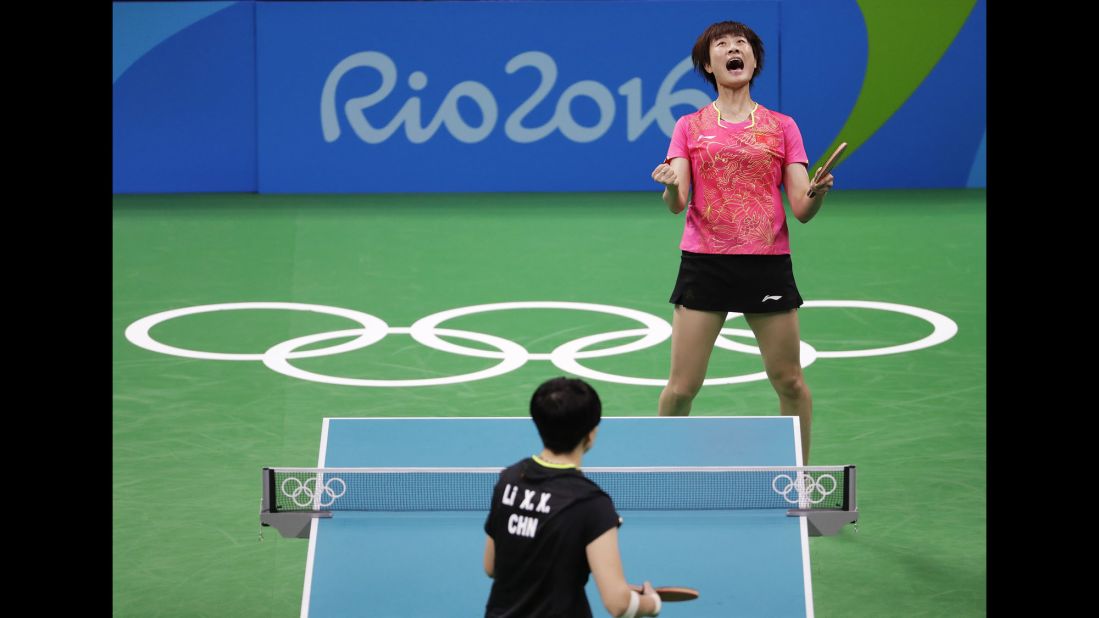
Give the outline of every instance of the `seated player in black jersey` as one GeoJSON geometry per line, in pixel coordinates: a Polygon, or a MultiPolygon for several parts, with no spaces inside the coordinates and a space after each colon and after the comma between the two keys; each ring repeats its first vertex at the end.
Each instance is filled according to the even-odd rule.
{"type": "Polygon", "coordinates": [[[542,383],[532,396],[529,410],[544,445],[541,453],[522,460],[504,470],[494,488],[490,511],[484,527],[487,536],[484,557],[485,570],[494,581],[486,607],[485,618],[592,617],[585,589],[589,573],[593,574],[605,608],[613,617],[630,618],[658,615],[662,602],[647,580],[640,594],[630,588],[625,578],[618,545],[618,527],[621,522],[610,497],[580,471],[582,457],[594,444],[601,415],[601,403],[595,390],[582,380],[560,377],[542,383]]]}

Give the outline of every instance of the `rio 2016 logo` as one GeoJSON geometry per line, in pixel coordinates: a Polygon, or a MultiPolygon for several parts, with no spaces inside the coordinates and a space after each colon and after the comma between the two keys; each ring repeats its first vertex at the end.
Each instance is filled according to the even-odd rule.
{"type": "MultiPolygon", "coordinates": [[[[386,99],[394,90],[398,77],[397,65],[388,55],[377,51],[364,51],[349,56],[338,63],[326,77],[321,96],[321,124],[325,141],[331,143],[340,138],[341,130],[336,102],[336,90],[343,77],[352,70],[367,68],[378,71],[382,82],[375,92],[348,99],[342,107],[352,131],[365,143],[376,144],[386,141],[402,126],[408,141],[419,144],[430,140],[442,125],[456,139],[465,143],[475,143],[485,140],[496,128],[500,113],[496,97],[486,85],[470,80],[460,82],[449,90],[439,108],[425,125],[421,98],[414,96],[409,98],[389,122],[369,121],[365,111],[386,99]],[[458,103],[464,97],[477,106],[481,115],[480,124],[472,125],[460,114],[458,103]]],[[[504,123],[504,134],[516,143],[536,142],[557,131],[572,142],[587,143],[603,137],[611,127],[618,112],[615,98],[607,86],[595,80],[580,80],[568,86],[557,99],[553,116],[541,126],[529,127],[523,122],[534,109],[544,102],[558,80],[558,67],[553,57],[541,51],[526,51],[511,58],[503,68],[508,75],[524,69],[534,69],[540,73],[540,82],[536,89],[508,115],[504,123]],[[590,99],[598,107],[598,120],[594,125],[586,126],[576,121],[570,109],[572,102],[580,98],[590,99]]],[[[643,112],[641,78],[634,77],[621,84],[616,91],[626,99],[626,139],[634,142],[655,122],[667,137],[671,137],[676,120],[671,111],[676,105],[688,105],[696,109],[708,104],[711,98],[701,90],[688,88],[672,91],[676,83],[693,68],[689,56],[669,70],[658,89],[653,107],[643,112]]],[[[414,91],[423,91],[428,85],[427,75],[421,71],[414,71],[408,75],[408,86],[414,91]]]]}

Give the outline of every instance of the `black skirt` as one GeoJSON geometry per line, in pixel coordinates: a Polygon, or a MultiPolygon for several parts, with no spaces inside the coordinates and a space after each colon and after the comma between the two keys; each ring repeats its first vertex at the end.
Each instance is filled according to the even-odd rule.
{"type": "Polygon", "coordinates": [[[748,313],[768,313],[800,307],[804,302],[795,283],[790,255],[718,254],[702,254],[682,251],[679,273],[669,302],[692,309],[710,311],[748,313]]]}

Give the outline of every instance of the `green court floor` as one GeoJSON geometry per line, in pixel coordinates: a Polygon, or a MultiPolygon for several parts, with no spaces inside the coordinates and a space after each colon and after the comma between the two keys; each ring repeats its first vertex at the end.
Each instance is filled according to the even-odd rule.
{"type": "MultiPolygon", "coordinates": [[[[564,373],[548,360],[534,359],[503,375],[445,385],[380,387],[339,385],[289,377],[258,361],[187,358],[140,348],[124,336],[131,323],[160,312],[219,303],[302,303],[367,313],[397,330],[371,346],[340,354],[294,359],[290,364],[312,374],[375,380],[419,380],[482,372],[501,361],[426,348],[400,329],[438,312],[477,305],[526,301],[590,303],[643,312],[671,322],[669,295],[677,269],[683,217],[668,214],[656,193],[447,194],[286,196],[205,194],[114,196],[113,215],[113,595],[115,616],[298,616],[308,541],[282,538],[271,528],[258,541],[261,466],[315,466],[323,416],[525,416],[530,394],[541,380],[564,373]]],[[[834,192],[815,220],[804,226],[789,216],[795,276],[806,301],[849,301],[847,306],[801,308],[802,339],[821,353],[899,346],[931,335],[932,324],[908,313],[849,306],[864,301],[919,307],[956,323],[957,335],[934,346],[893,354],[818,359],[804,370],[814,397],[813,465],[857,464],[860,523],[836,536],[810,539],[813,587],[817,617],[984,616],[986,607],[985,462],[986,243],[984,190],[834,192]]],[[[152,339],[174,347],[226,354],[257,354],[291,338],[357,327],[349,318],[302,311],[250,309],[199,313],[165,320],[148,330],[152,339]]],[[[500,337],[542,355],[574,339],[643,326],[618,314],[536,307],[461,315],[439,327],[500,337]]],[[[777,415],[777,398],[766,380],[705,387],[694,403],[695,415],[777,415]]],[[[654,380],[667,378],[670,343],[579,362],[597,372],[654,380]]],[[[589,380],[602,396],[605,415],[655,415],[659,387],[589,380]]],[[[752,374],[763,370],[757,355],[715,349],[710,378],[752,374]]],[[[492,352],[493,344],[448,336],[449,343],[492,352]]],[[[591,346],[597,350],[632,342],[636,336],[591,346]]],[[[350,340],[346,337],[305,346],[315,350],[350,340]]],[[[742,317],[727,326],[748,328],[742,317]]]]}

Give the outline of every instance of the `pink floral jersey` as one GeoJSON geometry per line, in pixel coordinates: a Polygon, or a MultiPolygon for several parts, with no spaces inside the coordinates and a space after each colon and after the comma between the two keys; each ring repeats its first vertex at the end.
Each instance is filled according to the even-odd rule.
{"type": "Polygon", "coordinates": [[[681,249],[697,253],[726,254],[786,254],[790,252],[788,229],[780,190],[786,165],[797,163],[809,164],[800,132],[793,118],[758,105],[746,121],[735,123],[719,121],[717,111],[711,104],[693,113],[683,116],[676,123],[666,161],[682,156],[690,162],[693,191],[688,205],[681,249]]]}

